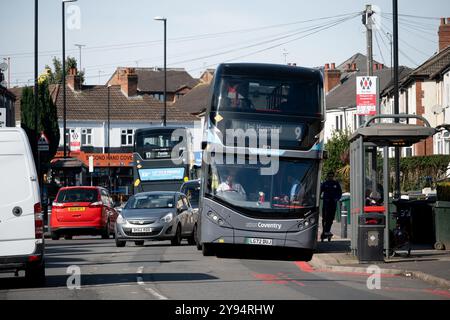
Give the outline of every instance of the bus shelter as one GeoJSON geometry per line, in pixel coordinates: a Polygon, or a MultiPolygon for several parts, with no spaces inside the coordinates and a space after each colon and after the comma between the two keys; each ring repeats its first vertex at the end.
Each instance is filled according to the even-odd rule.
{"type": "Polygon", "coordinates": [[[408,147],[435,134],[436,130],[430,126],[429,122],[421,116],[401,114],[402,115],[380,115],[372,117],[350,137],[350,161],[351,173],[350,180],[352,225],[351,234],[351,252],[361,260],[365,254],[368,260],[379,261],[383,259],[383,249],[389,252],[389,182],[391,173],[389,167],[389,147],[408,147]],[[372,231],[364,234],[365,239],[361,239],[365,228],[372,226],[372,231]],[[374,229],[378,224],[378,232],[374,229]],[[395,120],[389,122],[385,120],[395,120]],[[407,120],[402,122],[399,120],[407,120]]]}

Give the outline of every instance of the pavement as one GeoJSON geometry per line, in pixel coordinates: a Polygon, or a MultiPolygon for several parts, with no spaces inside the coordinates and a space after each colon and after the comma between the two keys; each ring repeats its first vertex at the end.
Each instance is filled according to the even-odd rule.
{"type": "MultiPolygon", "coordinates": [[[[406,277],[419,279],[433,285],[449,290],[450,288],[450,251],[443,251],[435,250],[430,247],[415,245],[409,257],[401,252],[397,256],[387,259],[383,262],[372,264],[378,266],[383,274],[397,275],[406,277]]],[[[340,237],[341,233],[341,223],[335,222],[332,228],[332,232],[334,236],[331,242],[320,242],[318,246],[317,252],[310,263],[315,270],[326,270],[336,272],[367,272],[368,264],[359,263],[356,257],[353,256],[350,251],[350,238],[344,239],[340,237]]],[[[351,226],[349,224],[347,234],[350,235],[350,230],[351,226]]]]}

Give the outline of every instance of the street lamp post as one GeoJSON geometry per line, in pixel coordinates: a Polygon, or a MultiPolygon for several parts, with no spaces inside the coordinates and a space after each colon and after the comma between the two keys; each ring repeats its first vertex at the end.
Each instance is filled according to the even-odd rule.
{"type": "Polygon", "coordinates": [[[62,76],[63,98],[63,128],[64,158],[68,157],[67,156],[67,144],[66,129],[67,131],[66,124],[66,66],[65,43],[65,4],[71,2],[75,2],[78,0],[63,0],[62,3],[62,76]]]}
{"type": "Polygon", "coordinates": [[[108,126],[107,124],[108,136],[107,134],[108,140],[107,138],[108,144],[108,185],[110,192],[111,190],[111,176],[110,157],[110,89],[111,85],[108,85],[107,90],[107,118],[108,126]]]}
{"type": "Polygon", "coordinates": [[[167,38],[167,18],[163,17],[155,17],[154,20],[159,21],[163,21],[164,23],[164,110],[163,125],[166,126],[167,124],[167,72],[166,63],[167,57],[166,52],[167,46],[166,42],[167,38]]]}

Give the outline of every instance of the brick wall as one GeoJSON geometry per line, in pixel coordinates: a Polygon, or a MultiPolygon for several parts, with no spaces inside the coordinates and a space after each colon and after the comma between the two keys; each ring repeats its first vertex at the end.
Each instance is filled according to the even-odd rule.
{"type": "MultiPolygon", "coordinates": [[[[420,156],[433,155],[433,138],[431,137],[415,145],[415,155],[420,156]]],[[[416,114],[422,117],[425,113],[425,108],[423,104],[424,93],[422,85],[422,81],[417,80],[416,85],[416,114]]],[[[424,125],[423,121],[418,120],[417,123],[420,125],[424,125]]]]}

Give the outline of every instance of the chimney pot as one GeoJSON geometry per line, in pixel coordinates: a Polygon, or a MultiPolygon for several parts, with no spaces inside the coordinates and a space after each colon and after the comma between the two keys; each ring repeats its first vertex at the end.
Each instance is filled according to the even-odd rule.
{"type": "Polygon", "coordinates": [[[357,70],[357,66],[356,63],[353,63],[352,66],[352,70],[355,71],[357,70]]]}
{"type": "Polygon", "coordinates": [[[78,74],[77,68],[70,68],[67,76],[66,81],[67,85],[75,91],[80,91],[81,89],[81,78],[78,74]]]}
{"type": "Polygon", "coordinates": [[[439,43],[439,52],[447,48],[450,44],[450,18],[441,18],[441,23],[439,27],[438,33],[439,43]]]}
{"type": "Polygon", "coordinates": [[[335,70],[335,63],[332,63],[331,65],[331,69],[334,70],[335,70]]]}
{"type": "Polygon", "coordinates": [[[326,65],[325,63],[325,70],[329,70],[330,68],[330,66],[328,62],[326,65]]]}

